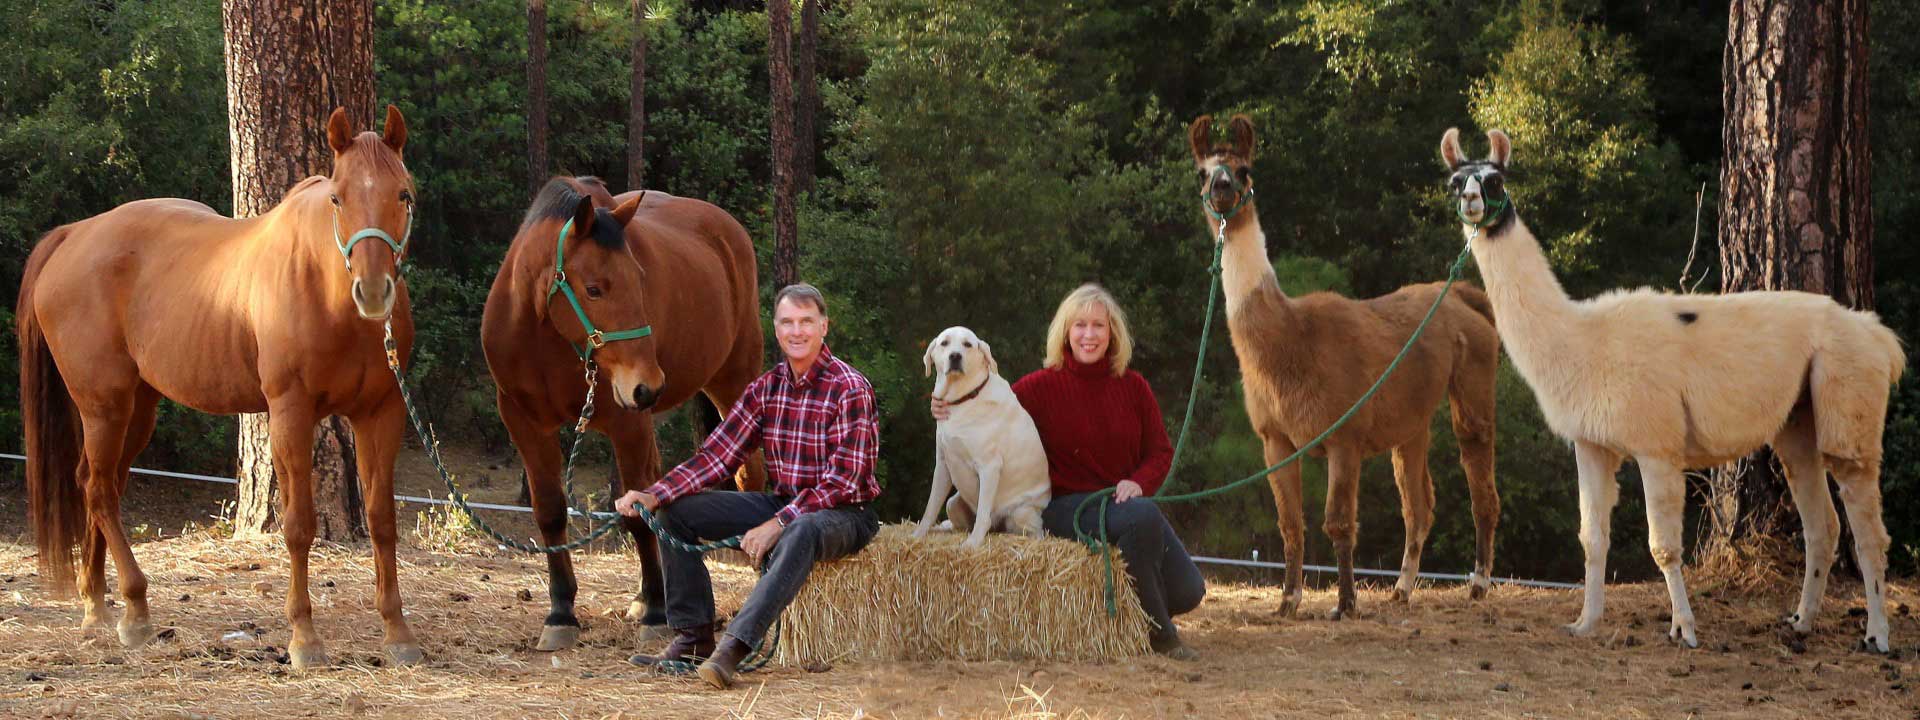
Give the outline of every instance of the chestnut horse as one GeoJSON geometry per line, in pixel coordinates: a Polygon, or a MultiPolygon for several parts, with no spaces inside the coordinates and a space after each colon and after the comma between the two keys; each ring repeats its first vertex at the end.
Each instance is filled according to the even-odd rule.
{"type": "Polygon", "coordinates": [[[345,109],[336,109],[327,125],[334,175],[310,177],[293,187],[277,208],[251,219],[230,219],[197,202],[179,199],[140,200],[50,232],[33,248],[23,277],[17,309],[29,496],[42,576],[56,594],[69,594],[75,581],[74,545],[82,545],[83,632],[106,627],[111,613],[105,599],[105,555],[112,553],[126,607],[117,629],[122,644],[137,648],[153,637],[146,584],[120,520],[120,504],[131,462],[151,438],[160,397],[212,414],[269,413],[270,446],[281,486],[282,520],[292,575],[285,608],[293,631],[288,651],[296,669],[327,664],[323,644],[313,629],[308,587],[308,557],[315,530],[311,472],[316,422],[330,415],[347,416],[354,432],[359,476],[375,551],[378,608],[384,622],[386,650],[397,664],[415,664],[423,657],[402,613],[396,573],[392,468],[406,422],[401,399],[384,359],[382,322],[391,322],[403,358],[410,350],[412,328],[406,287],[397,275],[413,210],[413,182],[399,154],[408,136],[401,112],[389,105],[383,134],[354,132],[345,109]]]}
{"type": "MultiPolygon", "coordinates": [[[[763,340],[758,307],[757,265],[751,238],[733,217],[711,204],[655,192],[632,192],[614,199],[595,178],[554,178],[538,194],[520,226],[490,291],[482,321],[482,343],[497,389],[500,415],[523,461],[541,542],[556,546],[565,540],[567,514],[558,431],[575,423],[588,391],[581,366],[588,355],[599,368],[595,410],[588,427],[609,437],[623,486],[644,489],[661,475],[652,413],[665,412],[702,391],[723,414],[762,370],[763,340]]],[[[579,623],[573,611],[577,585],[569,553],[549,552],[550,605],[537,650],[559,650],[578,643],[579,623]]],[[[637,546],[642,564],[641,588],[627,615],[656,631],[665,630],[664,578],[655,538],[642,522],[622,519],[637,546]]],[[[749,462],[743,489],[765,487],[764,460],[757,451],[749,462]]]]}

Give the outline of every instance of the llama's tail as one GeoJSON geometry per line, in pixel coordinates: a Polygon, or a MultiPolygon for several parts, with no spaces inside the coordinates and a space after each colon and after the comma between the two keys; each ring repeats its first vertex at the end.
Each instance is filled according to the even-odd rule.
{"type": "Polygon", "coordinates": [[[70,235],[68,226],[49,232],[36,246],[27,260],[16,308],[16,318],[25,445],[29,517],[36,536],[40,579],[55,596],[64,597],[72,594],[76,576],[73,550],[87,530],[84,497],[78,474],[83,463],[79,416],[49,349],[32,301],[38,277],[50,257],[70,235]]]}
{"type": "Polygon", "coordinates": [[[1481,288],[1467,283],[1461,282],[1456,284],[1452,292],[1457,297],[1480,315],[1484,316],[1490,325],[1495,323],[1493,311],[1489,297],[1481,288]]]}
{"type": "Polygon", "coordinates": [[[1898,336],[1872,313],[1865,313],[1870,332],[1889,361],[1890,372],[1889,377],[1889,384],[1896,384],[1903,375],[1907,360],[1902,343],[1898,336]]]}

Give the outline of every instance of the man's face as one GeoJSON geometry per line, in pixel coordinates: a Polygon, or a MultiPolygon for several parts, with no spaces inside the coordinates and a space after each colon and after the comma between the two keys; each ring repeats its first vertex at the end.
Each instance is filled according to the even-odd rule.
{"type": "Polygon", "coordinates": [[[809,302],[785,298],[776,307],[774,316],[776,339],[785,357],[794,364],[806,365],[818,358],[829,328],[829,319],[822,315],[818,307],[809,302]]]}

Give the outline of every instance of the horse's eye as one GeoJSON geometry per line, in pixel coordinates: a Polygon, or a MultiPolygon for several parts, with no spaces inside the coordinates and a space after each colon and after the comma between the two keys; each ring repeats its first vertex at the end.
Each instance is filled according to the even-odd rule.
{"type": "Polygon", "coordinates": [[[399,200],[404,203],[411,204],[415,201],[413,193],[409,190],[402,190],[399,194],[399,200]]]}
{"type": "Polygon", "coordinates": [[[329,197],[330,201],[335,207],[339,207],[341,205],[341,201],[340,197],[336,194],[330,194],[329,197]]]}
{"type": "Polygon", "coordinates": [[[604,293],[601,287],[597,285],[587,285],[586,292],[590,299],[598,299],[602,297],[604,293]]]}

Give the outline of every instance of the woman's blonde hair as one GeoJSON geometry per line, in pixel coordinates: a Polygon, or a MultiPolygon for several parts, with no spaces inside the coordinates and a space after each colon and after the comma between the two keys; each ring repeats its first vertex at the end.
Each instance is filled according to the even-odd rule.
{"type": "Polygon", "coordinates": [[[1044,366],[1056,370],[1065,368],[1065,358],[1070,357],[1068,332],[1076,318],[1095,304],[1103,305],[1110,317],[1110,339],[1107,355],[1111,363],[1114,376],[1118,377],[1126,372],[1133,353],[1134,345],[1125,314],[1111,293],[1096,283],[1087,283],[1074,290],[1060,303],[1047,332],[1044,366]]]}

